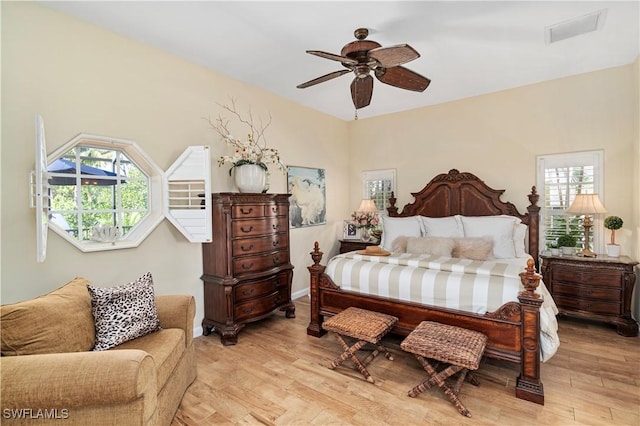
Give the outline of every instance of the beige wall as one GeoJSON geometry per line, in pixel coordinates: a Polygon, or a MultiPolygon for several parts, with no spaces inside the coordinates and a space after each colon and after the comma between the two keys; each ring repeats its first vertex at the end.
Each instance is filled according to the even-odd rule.
{"type": "MultiPolygon", "coordinates": [[[[634,64],[552,81],[377,118],[359,120],[351,124],[349,138],[350,173],[350,207],[355,208],[361,196],[359,177],[362,169],[397,168],[397,204],[400,208],[413,200],[409,193],[421,190],[431,178],[452,168],[474,173],[495,189],[506,189],[502,199],[513,202],[523,213],[529,203],[526,196],[536,181],[536,155],[604,149],[604,204],[610,214],[622,217],[625,225],[616,234],[616,240],[621,246],[621,253],[640,260],[640,196],[639,67],[637,59],[634,64]]],[[[640,290],[636,289],[634,313],[640,319],[640,290]]]]}
{"type": "MultiPolygon", "coordinates": [[[[309,253],[315,239],[328,251],[336,246],[335,229],[341,225],[347,206],[347,157],[343,149],[347,142],[347,123],[300,106],[263,91],[117,35],[32,3],[2,3],[2,244],[1,277],[2,303],[8,303],[42,294],[80,275],[99,285],[123,284],[151,270],[158,294],[189,293],[197,297],[196,327],[203,317],[200,244],[191,244],[165,220],[138,248],[84,254],[50,231],[46,262],[35,263],[35,212],[28,207],[28,172],[34,168],[34,116],[41,113],[45,122],[48,153],[81,132],[135,140],[162,169],[166,170],[186,146],[208,144],[212,149],[212,188],[213,192],[234,190],[226,165],[218,169],[217,158],[227,151],[203,118],[222,112],[216,102],[225,103],[232,96],[246,109],[250,106],[255,117],[274,117],[267,134],[270,144],[279,149],[284,162],[291,165],[325,168],[328,188],[328,225],[291,231],[291,253],[294,266],[294,291],[304,291],[308,286],[309,253]]],[[[271,192],[286,192],[286,176],[274,169],[271,176],[271,192]]]]}
{"type": "MultiPolygon", "coordinates": [[[[361,170],[397,168],[399,206],[411,201],[408,194],[421,189],[433,175],[455,168],[477,174],[490,186],[506,189],[504,200],[513,201],[522,212],[528,203],[526,197],[535,181],[535,155],[594,149],[605,149],[605,204],[608,210],[626,220],[620,240],[625,253],[640,256],[639,179],[640,160],[638,110],[638,63],[631,65],[406,112],[347,123],[297,105],[266,92],[37,5],[2,2],[2,127],[1,288],[2,303],[28,298],[50,290],[80,274],[103,286],[124,283],[151,270],[158,293],[191,293],[197,298],[196,326],[202,319],[201,253],[198,244],[190,244],[165,220],[138,249],[83,254],[50,231],[47,259],[42,265],[35,262],[34,212],[28,208],[27,175],[34,165],[33,116],[38,113],[44,116],[49,153],[81,131],[136,140],[162,169],[166,169],[187,145],[211,144],[213,161],[213,191],[233,190],[226,168],[217,168],[215,161],[224,148],[201,118],[219,113],[216,103],[235,97],[241,105],[251,105],[254,114],[272,114],[273,120],[268,137],[289,165],[326,168],[328,225],[291,231],[294,291],[304,291],[308,284],[309,253],[313,241],[318,239],[327,256],[335,252],[341,223],[358,204],[361,196],[360,177],[361,170]]],[[[286,192],[285,178],[272,170],[272,192],[286,192]]]]}
{"type": "Polygon", "coordinates": [[[620,236],[623,254],[633,255],[635,246],[632,234],[638,225],[632,202],[638,188],[631,183],[637,162],[631,154],[638,145],[637,117],[638,105],[637,91],[631,90],[637,85],[638,73],[637,67],[631,65],[552,81],[396,114],[353,122],[350,128],[350,206],[356,206],[361,194],[358,178],[361,169],[397,168],[398,207],[413,201],[410,192],[418,192],[434,176],[454,168],[476,174],[492,187],[506,190],[503,199],[514,202],[522,213],[529,203],[526,196],[536,181],[536,155],[599,149],[604,149],[605,185],[604,204],[610,213],[622,217],[626,222],[620,236]]]}

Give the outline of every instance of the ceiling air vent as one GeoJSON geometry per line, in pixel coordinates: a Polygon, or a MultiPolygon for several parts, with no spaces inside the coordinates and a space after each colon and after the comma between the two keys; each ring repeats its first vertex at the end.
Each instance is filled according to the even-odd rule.
{"type": "Polygon", "coordinates": [[[549,44],[563,40],[583,34],[601,29],[603,27],[607,10],[605,9],[585,15],[552,25],[545,28],[545,40],[546,44],[549,44]]]}

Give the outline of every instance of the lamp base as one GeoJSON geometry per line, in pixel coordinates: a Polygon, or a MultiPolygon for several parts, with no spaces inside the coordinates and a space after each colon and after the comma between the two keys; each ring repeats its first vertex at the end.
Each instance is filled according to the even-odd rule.
{"type": "Polygon", "coordinates": [[[584,257],[597,257],[597,254],[593,252],[589,249],[587,248],[583,248],[579,253],[578,251],[577,256],[584,257]]]}

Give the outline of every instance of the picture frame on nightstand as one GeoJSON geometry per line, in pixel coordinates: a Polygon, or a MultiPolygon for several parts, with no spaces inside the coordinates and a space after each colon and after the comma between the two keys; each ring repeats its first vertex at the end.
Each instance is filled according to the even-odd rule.
{"type": "Polygon", "coordinates": [[[344,220],[343,225],[343,239],[354,240],[360,240],[361,236],[360,234],[360,230],[356,227],[354,222],[350,220],[344,220]]]}

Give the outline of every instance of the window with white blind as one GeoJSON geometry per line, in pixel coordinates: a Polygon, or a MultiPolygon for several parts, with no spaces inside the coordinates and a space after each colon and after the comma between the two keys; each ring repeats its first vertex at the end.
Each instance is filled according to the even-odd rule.
{"type": "MultiPolygon", "coordinates": [[[[584,229],[582,225],[582,215],[576,216],[565,212],[570,206],[577,194],[598,194],[600,199],[604,203],[603,184],[603,150],[537,156],[537,187],[541,197],[540,226],[541,248],[550,247],[554,245],[560,235],[567,233],[577,238],[579,248],[584,246],[584,229]]],[[[593,225],[589,243],[595,252],[602,252],[603,242],[602,217],[592,216],[593,225]]]]}
{"type": "Polygon", "coordinates": [[[364,171],[362,172],[363,194],[363,198],[370,199],[374,201],[378,210],[384,213],[388,205],[388,200],[391,195],[391,192],[395,192],[396,173],[396,169],[386,169],[384,170],[376,170],[364,171]]]}

